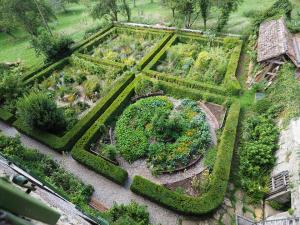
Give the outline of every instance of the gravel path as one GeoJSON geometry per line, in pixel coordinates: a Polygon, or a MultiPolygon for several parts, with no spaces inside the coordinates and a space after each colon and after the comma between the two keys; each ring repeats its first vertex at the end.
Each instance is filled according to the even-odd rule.
{"type": "MultiPolygon", "coordinates": [[[[179,215],[171,211],[141,197],[133,193],[128,189],[128,185],[125,187],[116,184],[107,179],[100,175],[88,169],[84,166],[80,164],[76,161],[69,155],[62,155],[58,153],[44,145],[32,139],[25,135],[21,134],[15,129],[11,127],[0,121],[0,129],[4,135],[11,136],[20,135],[22,143],[26,146],[30,148],[38,149],[42,153],[49,155],[56,160],[68,171],[72,173],[79,178],[85,183],[93,186],[95,190],[93,197],[102,204],[109,209],[113,204],[113,202],[122,203],[129,203],[132,199],[141,204],[147,205],[149,210],[152,223],[157,224],[161,223],[163,225],[176,225],[179,218],[179,215]]],[[[129,183],[131,182],[130,177],[129,179],[129,183]]]]}

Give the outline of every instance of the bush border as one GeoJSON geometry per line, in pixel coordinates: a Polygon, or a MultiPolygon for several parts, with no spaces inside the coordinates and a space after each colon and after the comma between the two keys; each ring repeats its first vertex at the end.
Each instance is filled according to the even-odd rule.
{"type": "MultiPolygon", "coordinates": [[[[101,114],[105,112],[105,111],[109,106],[118,96],[134,78],[134,74],[128,74],[122,76],[119,81],[114,84],[114,88],[99,101],[82,119],[78,121],[74,127],[63,136],[61,137],[55,135],[47,132],[36,129],[31,129],[26,127],[22,124],[20,120],[16,120],[13,124],[17,129],[29,136],[56,150],[60,152],[70,150],[76,142],[101,114]]],[[[50,71],[54,71],[52,67],[51,70],[47,70],[44,75],[45,76],[49,75],[50,71]]],[[[40,74],[39,78],[43,77],[40,74]]],[[[61,64],[58,65],[61,66],[61,64]]]]}
{"type": "MultiPolygon", "coordinates": [[[[209,89],[216,91],[220,93],[226,90],[227,94],[232,95],[238,95],[241,91],[241,86],[236,76],[236,74],[238,67],[243,44],[243,41],[237,38],[235,38],[238,44],[235,46],[230,55],[230,60],[229,60],[223,82],[219,85],[213,85],[208,83],[196,81],[184,78],[179,78],[169,73],[164,73],[158,72],[152,69],[158,62],[163,56],[170,47],[180,38],[187,38],[193,40],[204,41],[208,41],[205,37],[198,34],[184,34],[183,32],[179,32],[175,34],[153,58],[143,70],[146,74],[156,78],[163,79],[174,82],[178,84],[185,85],[194,83],[194,86],[209,89]]],[[[224,38],[217,38],[216,43],[223,44],[224,38]]]]}
{"type": "Polygon", "coordinates": [[[209,190],[208,192],[199,197],[192,197],[172,191],[160,185],[154,183],[140,176],[135,176],[131,185],[130,188],[133,192],[179,213],[189,215],[196,215],[196,216],[209,214],[218,208],[224,199],[227,188],[231,168],[231,164],[236,138],[240,109],[240,105],[238,102],[234,102],[231,106],[229,110],[225,125],[218,148],[217,158],[213,168],[212,177],[209,190]]]}
{"type": "Polygon", "coordinates": [[[126,181],[128,177],[127,171],[120,167],[104,159],[99,156],[96,156],[87,150],[89,144],[90,144],[102,135],[105,125],[111,121],[116,115],[124,109],[131,97],[134,93],[135,84],[139,78],[137,78],[128,85],[123,91],[108,108],[94,123],[78,141],[73,148],[71,152],[72,157],[79,162],[83,164],[94,171],[100,174],[118,184],[123,185],[126,181]]]}

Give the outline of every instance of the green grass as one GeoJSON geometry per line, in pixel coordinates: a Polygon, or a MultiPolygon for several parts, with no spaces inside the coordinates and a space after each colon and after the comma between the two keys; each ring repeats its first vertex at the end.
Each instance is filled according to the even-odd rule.
{"type": "MultiPolygon", "coordinates": [[[[33,70],[43,64],[43,56],[37,57],[34,50],[30,47],[29,36],[25,33],[21,31],[18,31],[13,34],[16,38],[0,33],[0,44],[1,48],[0,57],[0,62],[13,61],[20,59],[27,69],[33,70]]],[[[57,17],[57,21],[52,22],[50,25],[52,29],[57,32],[67,34],[71,36],[76,42],[82,39],[84,35],[86,29],[96,25],[97,22],[92,19],[88,14],[88,12],[84,5],[73,4],[68,7],[68,11],[65,13],[60,13],[57,17]]]]}

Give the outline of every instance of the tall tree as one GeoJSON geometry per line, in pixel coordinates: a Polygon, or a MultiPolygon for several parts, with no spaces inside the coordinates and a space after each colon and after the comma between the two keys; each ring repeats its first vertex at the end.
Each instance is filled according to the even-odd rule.
{"type": "Polygon", "coordinates": [[[209,15],[210,7],[211,4],[210,0],[200,0],[200,7],[201,15],[203,19],[204,26],[204,30],[206,30],[207,24],[207,20],[209,15]]]}
{"type": "Polygon", "coordinates": [[[171,9],[172,13],[173,20],[175,20],[175,12],[176,10],[179,6],[180,0],[165,0],[163,3],[169,8],[171,9]]]}
{"type": "Polygon", "coordinates": [[[113,21],[118,21],[118,14],[121,13],[126,16],[128,21],[132,20],[131,19],[131,10],[127,1],[128,0],[100,0],[93,8],[91,14],[94,19],[99,19],[104,17],[105,19],[113,21]]]}
{"type": "Polygon", "coordinates": [[[6,10],[7,14],[11,20],[19,24],[25,31],[34,36],[38,35],[38,31],[40,27],[44,27],[48,29],[47,25],[49,21],[50,21],[56,18],[51,8],[46,4],[44,0],[3,0],[0,2],[4,4],[4,9],[6,10]]]}
{"type": "Polygon", "coordinates": [[[223,30],[223,29],[227,24],[231,13],[238,9],[239,4],[244,0],[224,0],[221,4],[221,14],[219,18],[218,19],[217,28],[215,29],[219,32],[223,30]]]}
{"type": "Polygon", "coordinates": [[[16,23],[9,13],[9,11],[7,9],[6,5],[5,5],[3,0],[0,0],[0,32],[5,33],[13,37],[15,36],[11,33],[17,28],[16,23]]]}
{"type": "Polygon", "coordinates": [[[181,0],[178,5],[178,9],[177,7],[178,12],[184,19],[184,21],[185,27],[189,29],[195,23],[198,18],[200,14],[198,0],[181,0]]]}
{"type": "Polygon", "coordinates": [[[118,21],[118,17],[119,9],[117,2],[117,0],[99,0],[93,8],[91,14],[94,19],[97,19],[105,17],[107,19],[113,21],[118,21]]]}

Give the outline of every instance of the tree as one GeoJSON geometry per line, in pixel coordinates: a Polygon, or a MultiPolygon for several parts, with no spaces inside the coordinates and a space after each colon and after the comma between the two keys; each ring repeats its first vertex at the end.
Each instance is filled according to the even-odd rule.
{"type": "Polygon", "coordinates": [[[238,9],[238,5],[244,0],[224,0],[221,4],[221,14],[219,18],[218,19],[217,26],[216,30],[219,32],[223,30],[223,29],[227,24],[231,13],[238,9]]]}
{"type": "Polygon", "coordinates": [[[35,36],[38,35],[38,31],[40,27],[44,27],[44,28],[48,29],[48,22],[56,18],[51,8],[48,4],[46,4],[44,0],[1,0],[1,11],[5,10],[8,19],[17,23],[27,32],[31,35],[35,36]]]}
{"type": "Polygon", "coordinates": [[[12,33],[16,28],[16,24],[14,20],[15,19],[10,16],[12,15],[9,15],[9,11],[7,9],[3,0],[0,0],[0,32],[5,33],[13,37],[14,37],[12,33]]]}
{"type": "Polygon", "coordinates": [[[207,20],[209,15],[210,7],[210,0],[200,0],[200,7],[201,15],[203,19],[204,26],[204,30],[206,30],[207,24],[207,20]]]}
{"type": "Polygon", "coordinates": [[[113,21],[118,21],[118,17],[119,9],[117,2],[117,0],[100,0],[93,8],[91,14],[94,19],[99,19],[103,17],[106,19],[113,21]]]}
{"type": "Polygon", "coordinates": [[[62,110],[58,108],[54,100],[49,98],[47,94],[40,92],[33,92],[27,95],[26,95],[17,102],[17,117],[21,120],[23,124],[31,128],[36,128],[47,131],[61,131],[66,127],[66,123],[63,112],[62,110]]]}
{"type": "Polygon", "coordinates": [[[100,0],[93,8],[91,14],[94,19],[100,19],[104,17],[106,19],[112,21],[118,21],[118,14],[121,13],[127,17],[127,21],[131,21],[131,10],[127,1],[128,0],[100,0]]]}
{"type": "Polygon", "coordinates": [[[121,3],[120,10],[124,16],[125,15],[127,17],[127,21],[130,22],[131,20],[131,10],[129,5],[127,1],[128,0],[121,0],[121,3]]]}
{"type": "Polygon", "coordinates": [[[178,7],[177,9],[179,13],[184,19],[184,21],[185,27],[189,29],[195,23],[199,16],[200,15],[199,4],[198,0],[183,0],[179,2],[178,7]]]}
{"type": "Polygon", "coordinates": [[[173,20],[175,20],[175,12],[176,10],[179,6],[180,0],[165,0],[164,3],[167,7],[171,9],[172,13],[173,20]]]}
{"type": "Polygon", "coordinates": [[[34,36],[31,41],[31,46],[35,49],[36,53],[38,56],[42,54],[46,57],[46,61],[51,62],[51,61],[55,61],[64,57],[69,54],[71,50],[71,46],[74,42],[70,37],[62,35],[54,34],[52,35],[47,32],[44,29],[38,36],[34,36]]]}

